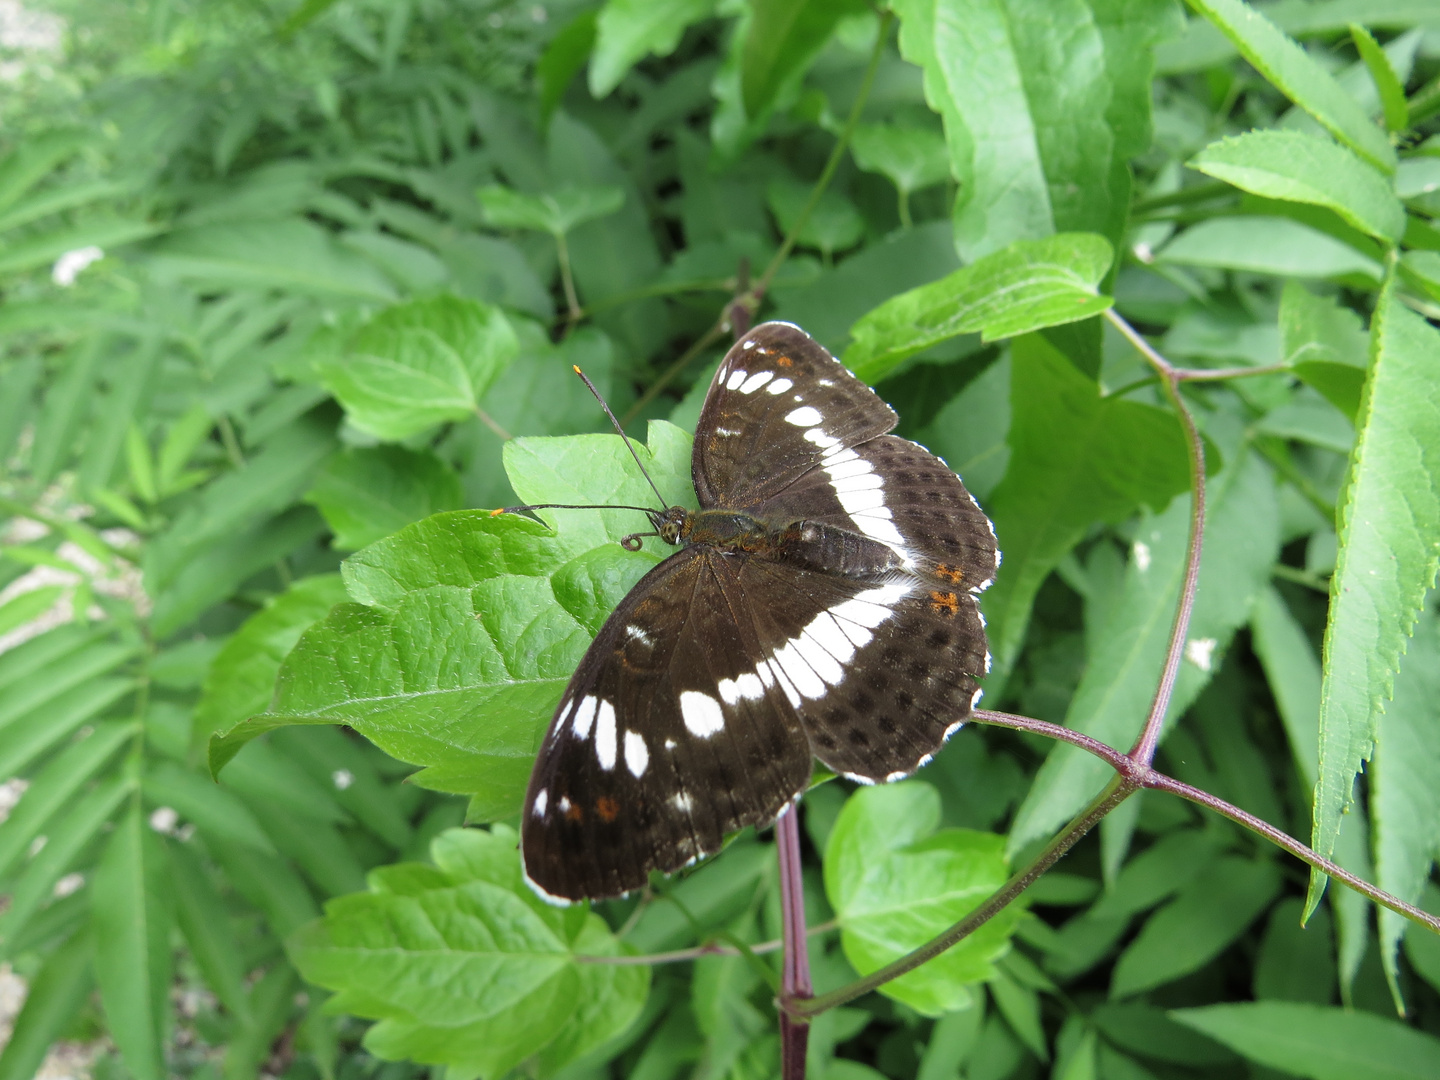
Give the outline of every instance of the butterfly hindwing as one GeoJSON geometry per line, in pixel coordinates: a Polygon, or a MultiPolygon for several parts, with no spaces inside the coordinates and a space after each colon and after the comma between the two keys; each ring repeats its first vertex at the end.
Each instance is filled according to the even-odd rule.
{"type": "Polygon", "coordinates": [[[894,411],[807,334],[789,323],[770,322],[754,328],[730,349],[713,378],[697,427],[692,472],[701,507],[745,508],[772,497],[819,462],[831,445],[851,446],[891,430],[898,420],[894,411]]]}
{"type": "Polygon", "coordinates": [[[596,637],[564,695],[542,745],[525,800],[521,827],[527,878],[553,899],[614,896],[645,885],[651,870],[673,871],[719,849],[725,835],[745,826],[769,822],[809,779],[811,752],[793,708],[778,687],[766,688],[753,678],[761,650],[751,622],[735,615],[735,561],[692,546],[664,561],[635,587],[596,637]]]}

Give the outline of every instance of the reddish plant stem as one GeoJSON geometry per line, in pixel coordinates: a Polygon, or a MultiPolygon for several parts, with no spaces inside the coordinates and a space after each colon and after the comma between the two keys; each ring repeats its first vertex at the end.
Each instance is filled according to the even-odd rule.
{"type": "MultiPolygon", "coordinates": [[[[788,1003],[811,999],[813,992],[808,961],[808,943],[805,925],[804,895],[798,822],[798,801],[789,803],[776,820],[775,831],[779,868],[784,949],[782,972],[781,1001],[788,1003]]],[[[780,1010],[780,1024],[783,1080],[804,1080],[809,1030],[808,1020],[793,1015],[787,1007],[780,1010]]]]}

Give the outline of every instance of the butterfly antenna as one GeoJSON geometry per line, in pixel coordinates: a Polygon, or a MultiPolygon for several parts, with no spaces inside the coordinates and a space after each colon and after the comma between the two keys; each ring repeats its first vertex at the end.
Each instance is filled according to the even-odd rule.
{"type": "Polygon", "coordinates": [[[623,504],[526,504],[524,505],[498,508],[490,511],[489,517],[496,517],[503,514],[551,508],[560,509],[621,509],[637,511],[653,517],[656,512],[651,508],[642,507],[623,504]]]}
{"type": "Polygon", "coordinates": [[[647,482],[656,495],[661,509],[668,505],[665,499],[641,462],[637,452],[612,411],[591,381],[577,365],[572,365],[574,371],[581,379],[600,405],[625,444],[647,482]]]}

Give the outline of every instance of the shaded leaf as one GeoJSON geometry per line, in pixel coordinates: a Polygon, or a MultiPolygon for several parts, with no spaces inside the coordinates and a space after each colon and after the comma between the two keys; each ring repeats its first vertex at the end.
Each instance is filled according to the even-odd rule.
{"type": "Polygon", "coordinates": [[[1377,282],[1382,274],[1378,263],[1328,234],[1288,218],[1251,216],[1209,218],[1187,229],[1158,252],[1157,261],[1304,278],[1319,278],[1358,274],[1377,282]]]}
{"type": "Polygon", "coordinates": [[[614,186],[560,188],[553,192],[535,195],[523,193],[500,185],[489,185],[476,192],[488,223],[494,227],[542,231],[560,237],[583,223],[615,213],[625,202],[624,190],[614,186]]]}
{"type": "Polygon", "coordinates": [[[333,547],[351,550],[359,549],[435,512],[459,509],[464,501],[458,476],[436,455],[428,451],[414,451],[395,446],[347,449],[329,461],[306,496],[321,511],[335,535],[333,547]]]}
{"type": "Polygon", "coordinates": [[[667,56],[675,49],[684,30],[692,23],[708,17],[714,8],[717,0],[685,0],[659,5],[646,0],[608,0],[597,18],[595,47],[589,70],[589,90],[597,98],[607,96],[636,62],[648,55],[667,56]]]}
{"type": "Polygon", "coordinates": [[[782,86],[800,80],[840,19],[868,8],[858,0],[757,0],[753,6],[741,53],[741,91],[745,111],[748,117],[759,117],[773,102],[782,86]]]}

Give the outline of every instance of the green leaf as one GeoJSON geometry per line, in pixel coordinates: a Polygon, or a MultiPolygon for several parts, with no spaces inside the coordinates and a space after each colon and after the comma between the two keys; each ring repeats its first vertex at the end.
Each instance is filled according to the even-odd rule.
{"type": "Polygon", "coordinates": [[[1132,995],[1167,983],[1203,967],[1239,937],[1270,904],[1281,887],[1281,876],[1273,864],[1228,855],[1210,866],[1205,874],[1152,916],[1116,963],[1110,989],[1112,999],[1132,995]]]}
{"type": "Polygon", "coordinates": [[[1363,1011],[1275,1001],[1174,1010],[1170,1014],[1174,1019],[1234,1049],[1253,1062],[1314,1080],[1434,1080],[1440,1076],[1440,1039],[1402,1023],[1363,1011]]]}
{"type": "Polygon", "coordinates": [[[12,631],[33,621],[52,607],[70,590],[69,586],[56,584],[44,586],[20,593],[0,606],[0,636],[7,635],[12,631]]]}
{"type": "Polygon", "coordinates": [[[988,0],[979,4],[960,0],[906,0],[893,6],[901,18],[900,45],[903,57],[924,69],[926,101],[944,120],[952,171],[960,187],[953,213],[957,247],[968,262],[1013,242],[1073,230],[1095,231],[1118,243],[1129,199],[1129,178],[1123,163],[1149,143],[1150,45],[1163,34],[1171,14],[1158,4],[1140,14],[1134,7],[1094,6],[1075,0],[988,0]]]}
{"type": "MultiPolygon", "coordinates": [[[[417,782],[445,791],[484,795],[471,812],[502,819],[518,808],[539,738],[589,639],[624,593],[657,561],[652,553],[627,553],[614,542],[638,526],[631,511],[546,511],[540,514],[557,524],[555,535],[529,520],[472,510],[437,515],[351,557],[345,568],[350,595],[360,603],[342,605],[301,639],[283,667],[271,712],[251,719],[212,741],[209,760],[216,771],[245,743],[266,730],[292,723],[346,723],[401,760],[425,766],[417,782]]],[[[654,498],[619,439],[613,436],[516,439],[506,446],[507,470],[520,497],[533,501],[647,503],[654,498]]],[[[678,503],[690,488],[688,436],[667,424],[652,423],[650,447],[636,447],[658,485],[678,503]]]]}
{"type": "Polygon", "coordinates": [[[64,227],[8,245],[0,253],[0,275],[17,274],[53,263],[67,252],[93,247],[109,251],[162,232],[162,225],[116,217],[103,213],[86,218],[82,224],[64,227]]]}
{"type": "Polygon", "coordinates": [[[93,937],[82,929],[72,934],[68,940],[47,957],[30,979],[26,996],[0,1058],[0,1080],[30,1080],[37,1075],[49,1049],[69,1029],[87,1002],[94,979],[92,968],[93,937]]]}
{"type": "Polygon", "coordinates": [[[322,619],[334,605],[344,602],[347,595],[339,574],[327,574],[304,578],[283,593],[269,599],[265,608],[250,617],[228,641],[210,666],[196,710],[193,726],[195,745],[202,747],[211,734],[230,727],[267,708],[282,661],[306,628],[322,619]]]}
{"type": "Polygon", "coordinates": [[[581,187],[564,187],[549,193],[530,195],[497,184],[478,189],[477,195],[484,211],[487,223],[496,228],[519,229],[546,232],[558,237],[566,234],[579,225],[617,212],[624,205],[625,193],[621,188],[613,186],[581,187]]]}
{"type": "MultiPolygon", "coordinates": [[[[1377,885],[1411,904],[1418,900],[1440,850],[1440,735],[1440,620],[1429,610],[1419,620],[1394,684],[1394,696],[1379,721],[1376,755],[1369,776],[1377,885]]],[[[1395,957],[1409,922],[1387,909],[1380,909],[1381,956],[1398,1003],[1399,976],[1395,957]]]]}
{"type": "MultiPolygon", "coordinates": [[[[935,832],[940,820],[940,794],[931,786],[917,781],[858,789],[846,802],[827,843],[824,862],[825,892],[841,923],[844,954],[858,973],[867,974],[911,951],[962,918],[1004,883],[1008,875],[1001,836],[956,828],[935,832]]],[[[931,1017],[974,1004],[969,986],[993,975],[992,962],[1009,949],[1009,939],[1022,910],[1013,904],[965,940],[915,970],[883,985],[881,992],[931,1017]]]]}
{"type": "Polygon", "coordinates": [[[137,731],[136,724],[107,722],[97,725],[92,733],[61,751],[31,780],[20,802],[0,824],[0,876],[4,875],[61,808],[67,806],[80,790],[126,740],[134,738],[137,731]]]}
{"type": "Polygon", "coordinates": [[[295,1005],[296,972],[288,963],[279,962],[274,964],[253,984],[248,995],[242,1022],[228,1040],[225,1056],[225,1076],[230,1077],[255,1077],[270,1055],[272,1047],[287,1026],[295,1005]]]}
{"type": "Polygon", "coordinates": [[[1253,987],[1255,999],[1301,1002],[1323,1005],[1331,1004],[1337,983],[1333,930],[1328,908],[1321,907],[1308,925],[1302,925],[1303,904],[1299,898],[1290,897],[1272,907],[1267,927],[1255,962],[1253,987]]]}
{"type": "Polygon", "coordinates": [[[1139,855],[1130,859],[1102,898],[1090,909],[1089,917],[1099,920],[1129,917],[1154,906],[1197,879],[1203,880],[1210,866],[1221,852],[1223,840],[1212,831],[1193,829],[1179,829],[1165,835],[1139,855]]]}
{"type": "Polygon", "coordinates": [[[751,7],[751,16],[741,52],[741,91],[746,116],[758,117],[772,105],[783,86],[800,80],[830,36],[837,22],[846,16],[866,10],[866,5],[858,0],[756,0],[751,7]]]}
{"type": "Polygon", "coordinates": [[[540,84],[541,127],[545,126],[559,104],[572,80],[589,58],[595,45],[597,34],[597,12],[590,10],[579,13],[554,36],[536,64],[536,76],[540,84]]]}
{"type": "Polygon", "coordinates": [[[1109,307],[1113,300],[1099,293],[1099,284],[1111,266],[1112,248],[1102,237],[1086,234],[1069,234],[1014,243],[938,280],[893,297],[864,316],[850,329],[854,343],[844,352],[845,363],[863,379],[876,383],[908,357],[938,343],[964,333],[981,333],[982,340],[990,341],[1094,316],[1109,307]]]}
{"type": "Polygon", "coordinates": [[[1210,218],[1190,227],[1156,254],[1157,262],[1213,267],[1300,278],[1337,277],[1354,274],[1377,282],[1383,273],[1379,264],[1334,237],[1289,218],[1256,216],[1210,218]]]}
{"type": "Polygon", "coordinates": [[[597,19],[595,45],[588,76],[590,93],[597,98],[604,98],[616,87],[630,68],[647,55],[668,56],[678,46],[681,36],[689,25],[711,15],[717,0],[677,0],[661,5],[645,0],[607,0],[597,19]]]}
{"type": "Polygon", "coordinates": [[[950,164],[943,135],[927,127],[891,124],[861,124],[856,127],[851,140],[851,151],[859,167],[867,171],[883,174],[905,195],[944,181],[950,177],[950,164]]]}
{"type": "Polygon", "coordinates": [[[171,885],[174,895],[178,926],[184,935],[191,954],[208,987],[228,1010],[243,1020],[248,1018],[249,1006],[245,986],[245,972],[231,920],[219,895],[209,878],[205,867],[189,845],[179,843],[171,852],[171,885]]]}
{"type": "Polygon", "coordinates": [[[436,840],[432,853],[439,869],[414,868],[403,878],[394,867],[372,880],[370,891],[330,901],[324,918],[292,936],[288,949],[306,978],[337,992],[331,1006],[381,1021],[366,1037],[366,1048],[384,1058],[406,1057],[485,1075],[501,1075],[524,1058],[542,1051],[554,1067],[622,1032],[638,1014],[648,988],[648,971],[642,967],[618,968],[577,964],[577,952],[614,955],[622,948],[597,915],[580,912],[579,922],[539,902],[521,881],[516,834],[502,825],[489,832],[453,829],[436,840]]]}
{"type": "Polygon", "coordinates": [[[480,397],[514,358],[520,345],[507,319],[497,308],[445,295],[388,308],[360,328],[337,354],[318,359],[315,366],[324,383],[340,401],[353,425],[382,439],[399,441],[442,422],[472,419],[480,397]]]}
{"type": "Polygon", "coordinates": [[[0,211],[16,203],[26,192],[59,165],[83,149],[97,141],[97,135],[87,130],[61,127],[38,131],[15,143],[13,148],[0,162],[0,211]]]}
{"type": "Polygon", "coordinates": [[[1188,163],[1190,167],[1263,197],[1314,204],[1333,210],[1356,228],[1392,246],[1398,243],[1405,229],[1405,212],[1388,177],[1347,149],[1320,137],[1293,131],[1257,130],[1210,144],[1188,163]]]}
{"type": "MultiPolygon", "coordinates": [[[[797,242],[802,246],[819,249],[828,260],[831,254],[853,247],[863,237],[865,222],[852,202],[832,188],[826,188],[797,237],[797,242]]],[[[781,229],[787,235],[792,232],[811,196],[811,186],[788,175],[774,177],[767,187],[767,202],[781,229]]]]}
{"type": "MultiPolygon", "coordinates": [[[[1184,572],[1191,503],[1183,497],[1157,518],[1142,519],[1119,597],[1106,598],[1108,614],[1091,637],[1088,662],[1065,717],[1064,725],[1119,748],[1126,748],[1142,729],[1162,669],[1184,572]]],[[[1168,714],[1172,725],[1217,670],[1234,634],[1248,619],[1256,597],[1267,584],[1281,543],[1273,477],[1267,467],[1253,454],[1243,453],[1211,484],[1201,574],[1185,655],[1168,714]]],[[[1010,852],[1051,833],[1081,809],[1113,774],[1108,765],[1075,747],[1058,743],[1050,752],[1010,829],[1010,852]]]]}
{"type": "Polygon", "coordinates": [[[1404,132],[1409,126],[1409,112],[1404,89],[1385,51],[1364,26],[1352,22],[1349,27],[1352,40],[1368,70],[1379,94],[1386,126],[1392,132],[1404,132]]]}
{"type": "MultiPolygon", "coordinates": [[[[1393,281],[1384,288],[1372,321],[1372,364],[1359,417],[1359,430],[1339,515],[1339,553],[1331,587],[1331,610],[1324,641],[1320,731],[1320,777],[1315,796],[1313,845],[1323,856],[1332,853],[1355,775],[1372,754],[1377,725],[1415,619],[1440,560],[1440,384],[1433,378],[1433,358],[1440,349],[1440,334],[1400,302],[1393,281]]],[[[1310,908],[1317,902],[1322,879],[1312,874],[1310,908]]]]}
{"type": "Polygon", "coordinates": [[[437,512],[458,509],[464,503],[459,477],[434,452],[409,450],[396,446],[347,449],[329,460],[305,498],[317,506],[335,535],[332,546],[353,551],[392,534],[405,526],[437,512]]]}
{"type": "Polygon", "coordinates": [[[1321,65],[1262,14],[1238,0],[1189,0],[1190,5],[1216,25],[1263,77],[1339,139],[1387,174],[1395,170],[1395,153],[1385,135],[1321,65]]]}
{"type": "Polygon", "coordinates": [[[1272,586],[1263,590],[1257,601],[1252,618],[1252,645],[1260,661],[1287,735],[1293,757],[1306,791],[1313,791],[1319,772],[1318,742],[1321,671],[1319,662],[1303,629],[1295,619],[1278,591],[1272,586]]]}
{"type": "Polygon", "coordinates": [[[121,818],[105,849],[92,886],[92,923],[96,944],[95,967],[108,1027],[130,1072],[138,1080],[163,1080],[168,1075],[164,1059],[165,1035],[169,1013],[171,962],[169,935],[174,913],[166,850],[147,824],[138,800],[121,818]]]}
{"type": "Polygon", "coordinates": [[[1005,478],[992,494],[989,505],[1004,556],[996,582],[983,601],[998,675],[1008,671],[1024,639],[1031,606],[1042,581],[1097,520],[1119,522],[1143,505],[1161,508],[1188,485],[1188,466],[1178,420],[1155,407],[1101,396],[1095,384],[1037,335],[1019,339],[1012,346],[1011,424],[1008,438],[1012,456],[1005,478]]]}
{"type": "Polygon", "coordinates": [[[1368,357],[1368,337],[1359,317],[1352,311],[1328,299],[1316,296],[1297,281],[1287,281],[1282,291],[1279,317],[1282,359],[1299,377],[1318,391],[1353,422],[1359,409],[1368,357]]]}
{"type": "MultiPolygon", "coordinates": [[[[93,673],[87,680],[76,679],[78,685],[51,696],[47,694],[28,712],[0,728],[0,775],[14,775],[100,714],[134,688],[134,679],[121,677],[98,677],[93,673]]],[[[68,681],[57,673],[55,682],[68,681]]]]}
{"type": "Polygon", "coordinates": [[[193,823],[205,837],[219,837],[233,843],[246,845],[266,853],[275,853],[275,848],[254,816],[240,799],[232,792],[201,775],[172,762],[164,762],[151,769],[143,779],[143,789],[150,804],[159,807],[169,807],[177,812],[182,820],[193,823]]]}
{"type": "Polygon", "coordinates": [[[342,247],[332,234],[305,219],[289,219],[205,225],[173,233],[157,245],[149,262],[155,274],[163,279],[180,280],[231,288],[283,289],[308,295],[343,297],[387,303],[395,298],[395,289],[379,269],[342,247]]]}

